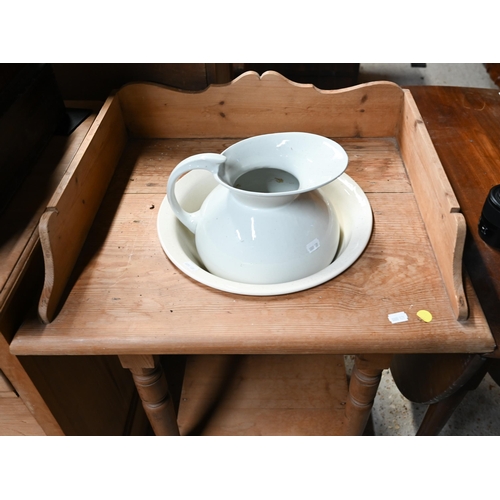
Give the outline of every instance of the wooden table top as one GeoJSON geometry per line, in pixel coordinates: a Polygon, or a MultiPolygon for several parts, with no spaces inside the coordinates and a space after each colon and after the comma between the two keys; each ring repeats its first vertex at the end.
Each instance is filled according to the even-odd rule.
{"type": "Polygon", "coordinates": [[[500,183],[500,90],[453,87],[414,87],[410,89],[420,111],[439,157],[457,197],[468,228],[468,235],[465,246],[463,261],[480,301],[497,344],[500,344],[500,255],[500,251],[488,246],[478,235],[478,223],[484,202],[491,187],[500,183]]]}
{"type": "MultiPolygon", "coordinates": [[[[340,139],[351,159],[347,172],[368,195],[374,214],[374,231],[366,251],[354,265],[334,280],[304,292],[274,297],[245,297],[211,289],[192,280],[176,269],[164,255],[156,234],[157,211],[165,195],[166,178],[175,164],[192,153],[225,150],[227,140],[162,139],[146,141],[130,141],[83,250],[62,309],[52,324],[42,325],[33,313],[24,323],[11,345],[14,354],[93,354],[244,353],[248,354],[333,353],[490,352],[495,347],[489,329],[484,325],[481,313],[471,300],[469,320],[460,323],[454,318],[423,224],[408,224],[421,218],[401,159],[393,139],[340,139]],[[387,314],[406,311],[410,320],[392,325],[387,314]],[[433,321],[424,324],[415,314],[420,308],[433,312],[433,321]],[[377,169],[376,183],[372,169],[377,169]]],[[[474,293],[467,282],[467,294],[470,298],[474,293]]],[[[448,127],[447,121],[435,126],[448,127]]]]}

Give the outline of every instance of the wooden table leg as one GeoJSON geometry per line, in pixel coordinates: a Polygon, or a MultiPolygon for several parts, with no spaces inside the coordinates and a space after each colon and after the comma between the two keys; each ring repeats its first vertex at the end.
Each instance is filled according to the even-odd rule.
{"type": "Polygon", "coordinates": [[[355,358],[355,364],[351,376],[345,414],[345,435],[362,435],[368,421],[373,404],[378,388],[383,370],[389,368],[392,355],[357,355],[355,358]]]}
{"type": "Polygon", "coordinates": [[[159,360],[159,356],[143,355],[122,355],[118,357],[123,367],[130,369],[138,392],[147,416],[156,435],[159,436],[166,436],[179,435],[179,431],[176,414],[171,396],[168,389],[167,381],[159,360]]]}

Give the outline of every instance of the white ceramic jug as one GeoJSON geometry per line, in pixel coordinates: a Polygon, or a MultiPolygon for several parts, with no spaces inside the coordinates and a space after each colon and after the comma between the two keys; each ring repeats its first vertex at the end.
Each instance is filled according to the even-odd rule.
{"type": "Polygon", "coordinates": [[[168,201],[177,218],[194,234],[197,251],[207,270],[216,276],[241,283],[274,284],[298,280],[320,271],[330,264],[334,258],[339,244],[340,229],[334,209],[317,188],[331,182],[346,170],[348,162],[347,154],[339,144],[322,136],[306,133],[292,132],[270,134],[252,137],[236,143],[220,154],[210,153],[194,155],[184,160],[175,167],[168,181],[167,188],[168,201]],[[175,195],[175,182],[184,174],[196,168],[211,171],[219,184],[207,197],[198,212],[188,213],[179,204],[175,195]]]}

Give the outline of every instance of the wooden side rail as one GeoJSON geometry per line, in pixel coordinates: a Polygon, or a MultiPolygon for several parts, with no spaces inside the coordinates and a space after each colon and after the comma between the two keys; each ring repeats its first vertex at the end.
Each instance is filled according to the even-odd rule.
{"type": "Polygon", "coordinates": [[[463,285],[462,268],[462,260],[466,231],[466,223],[451,185],[442,166],[421,116],[410,92],[405,89],[404,111],[398,140],[401,152],[426,229],[455,315],[460,322],[468,318],[468,307],[463,285]]]}
{"type": "Polygon", "coordinates": [[[127,133],[124,125],[118,100],[112,95],[105,103],[56,190],[40,220],[39,231],[45,264],[45,280],[39,303],[39,315],[43,322],[48,323],[54,319],[56,311],[68,280],[109,183],[127,140],[127,133]]]}

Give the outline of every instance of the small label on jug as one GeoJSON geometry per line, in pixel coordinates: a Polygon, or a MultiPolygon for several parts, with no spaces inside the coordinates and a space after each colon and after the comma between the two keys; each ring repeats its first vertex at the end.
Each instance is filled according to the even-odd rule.
{"type": "Polygon", "coordinates": [[[306,247],[309,253],[311,253],[318,249],[320,247],[320,243],[318,239],[316,238],[308,244],[307,243],[306,247]]]}

